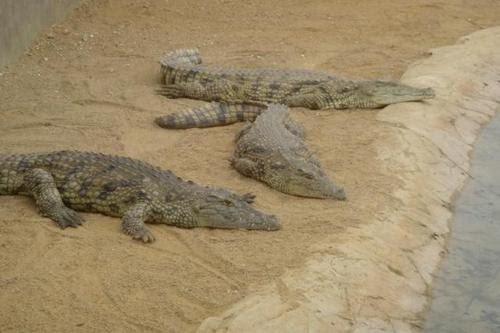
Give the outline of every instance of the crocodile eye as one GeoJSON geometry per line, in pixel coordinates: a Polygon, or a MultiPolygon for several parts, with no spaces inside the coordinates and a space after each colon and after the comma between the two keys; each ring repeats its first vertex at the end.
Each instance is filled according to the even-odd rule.
{"type": "Polygon", "coordinates": [[[298,169],[299,174],[303,177],[308,179],[312,179],[315,177],[312,174],[307,172],[302,169],[298,169]]]}
{"type": "Polygon", "coordinates": [[[216,202],[221,200],[221,198],[215,195],[208,195],[206,199],[208,201],[212,202],[216,202]]]}

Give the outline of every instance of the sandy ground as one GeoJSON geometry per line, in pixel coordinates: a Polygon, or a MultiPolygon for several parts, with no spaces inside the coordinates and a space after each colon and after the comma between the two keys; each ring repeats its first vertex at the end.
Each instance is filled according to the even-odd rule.
{"type": "MultiPolygon", "coordinates": [[[[310,254],[302,267],[288,270],[277,279],[257,288],[225,311],[203,321],[196,333],[308,332],[349,332],[358,333],[389,332],[405,333],[420,332],[433,282],[433,276],[446,250],[454,197],[469,177],[470,154],[481,127],[489,121],[500,108],[500,55],[498,51],[500,26],[479,31],[462,38],[454,45],[432,49],[431,56],[411,64],[401,79],[407,84],[434,87],[437,97],[424,103],[409,103],[390,105],[377,114],[377,120],[392,128],[378,139],[377,160],[382,169],[391,171],[401,184],[387,195],[400,202],[397,207],[387,206],[372,216],[369,221],[343,230],[342,237],[328,236],[310,247],[310,254]]],[[[460,299],[461,290],[455,290],[448,294],[453,299],[460,299]]],[[[456,240],[463,241],[462,237],[455,235],[456,240]]],[[[482,328],[478,332],[491,332],[482,328]]],[[[463,332],[471,331],[461,327],[463,332]]]]}
{"type": "MultiPolygon", "coordinates": [[[[273,233],[198,229],[190,230],[151,226],[158,240],[152,246],[134,242],[119,232],[119,220],[98,215],[83,214],[88,222],[83,228],[61,231],[52,222],[38,216],[31,199],[18,197],[0,197],[0,331],[156,331],[179,332],[194,331],[204,319],[222,312],[260,286],[276,281],[287,271],[300,269],[318,244],[350,241],[346,230],[360,228],[387,211],[400,209],[401,201],[390,194],[403,185],[397,169],[386,168],[377,158],[381,144],[386,142],[394,126],[377,119],[378,111],[319,112],[300,109],[293,110],[293,117],[305,126],[308,144],[317,154],[327,172],[348,191],[349,201],[341,202],[296,198],[270,190],[264,185],[243,177],[231,169],[227,160],[234,148],[232,138],[241,124],[221,128],[181,131],[169,131],[156,127],[152,121],[155,116],[202,103],[188,100],[167,100],[153,93],[159,81],[158,58],[163,52],[181,47],[199,47],[206,62],[246,66],[275,66],[319,69],[350,77],[399,77],[409,63],[428,55],[428,48],[454,43],[457,38],[480,28],[499,24],[500,8],[497,1],[420,1],[416,4],[388,1],[356,3],[349,1],[280,1],[278,5],[265,1],[111,1],[91,1],[39,39],[30,51],[15,64],[2,71],[0,79],[0,143],[2,152],[44,151],[67,148],[98,151],[133,156],[172,170],[180,176],[202,183],[224,186],[238,192],[251,191],[257,194],[256,207],[279,216],[284,226],[282,231],[273,233]]],[[[406,272],[391,267],[398,275],[406,272]]]]}

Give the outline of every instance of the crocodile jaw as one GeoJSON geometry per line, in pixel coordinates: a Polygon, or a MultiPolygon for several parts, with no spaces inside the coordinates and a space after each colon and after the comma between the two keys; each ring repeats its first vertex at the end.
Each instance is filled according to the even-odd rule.
{"type": "Polygon", "coordinates": [[[334,184],[329,178],[325,176],[315,180],[308,180],[298,179],[298,181],[288,181],[286,187],[282,189],[284,193],[305,197],[315,198],[322,199],[327,199],[346,200],[346,195],[344,189],[334,184]]]}
{"type": "Polygon", "coordinates": [[[375,81],[369,81],[361,82],[358,87],[358,92],[357,92],[360,103],[359,107],[366,107],[377,108],[386,106],[392,104],[405,102],[418,101],[434,98],[435,94],[432,88],[419,88],[413,87],[394,81],[385,81],[377,80],[375,81]]]}
{"type": "Polygon", "coordinates": [[[239,229],[258,230],[272,231],[279,230],[281,226],[277,218],[273,215],[266,214],[255,209],[247,202],[239,196],[232,195],[228,193],[223,193],[219,191],[216,195],[212,194],[205,197],[198,198],[193,204],[192,210],[194,222],[199,226],[214,228],[239,229]]]}

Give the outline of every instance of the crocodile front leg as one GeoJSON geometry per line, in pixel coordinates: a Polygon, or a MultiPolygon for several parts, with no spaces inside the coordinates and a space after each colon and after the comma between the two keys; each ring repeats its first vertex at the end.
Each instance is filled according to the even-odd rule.
{"type": "Polygon", "coordinates": [[[43,169],[32,169],[27,172],[24,177],[24,184],[29,194],[35,198],[37,206],[42,216],[47,217],[53,220],[63,229],[69,226],[74,227],[81,225],[84,221],[75,211],[65,206],[51,174],[43,169]]]}
{"type": "Polygon", "coordinates": [[[305,133],[304,129],[302,125],[296,122],[289,117],[284,118],[284,125],[287,130],[291,133],[300,138],[303,139],[305,138],[305,133]]]}
{"type": "Polygon", "coordinates": [[[129,208],[126,212],[122,218],[122,229],[126,234],[131,235],[133,239],[141,240],[146,243],[155,241],[155,239],[151,232],[147,229],[145,225],[145,221],[148,220],[151,214],[152,208],[149,203],[144,202],[142,203],[138,203],[129,208]]]}

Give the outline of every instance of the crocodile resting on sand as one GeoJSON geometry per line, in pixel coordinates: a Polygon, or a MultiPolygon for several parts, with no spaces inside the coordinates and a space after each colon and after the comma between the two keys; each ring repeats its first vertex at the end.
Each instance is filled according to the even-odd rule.
{"type": "Polygon", "coordinates": [[[129,158],[88,152],[68,151],[58,151],[49,153],[35,154],[0,155],[0,195],[11,195],[22,194],[34,197],[41,215],[50,218],[62,228],[75,227],[83,223],[83,219],[73,210],[98,213],[122,218],[122,230],[134,238],[151,243],[155,238],[146,227],[145,223],[165,224],[185,228],[201,227],[276,230],[281,226],[275,217],[258,211],[249,205],[255,197],[251,194],[237,195],[223,189],[200,186],[190,181],[184,181],[169,171],[160,169],[142,161],[129,158]]]}
{"type": "Polygon", "coordinates": [[[162,127],[173,128],[208,127],[228,124],[244,120],[252,120],[265,109],[267,103],[282,104],[292,107],[302,107],[313,109],[379,108],[390,104],[434,98],[434,91],[430,88],[415,88],[396,81],[371,80],[357,81],[342,79],[323,72],[299,69],[243,69],[227,68],[215,65],[202,65],[198,49],[179,49],[163,56],[160,60],[163,86],[157,91],[168,98],[179,98],[184,97],[202,100],[229,103],[223,108],[219,104],[183,111],[157,118],[156,122],[162,127]]]}
{"type": "Polygon", "coordinates": [[[258,116],[254,123],[247,123],[236,136],[237,143],[231,165],[242,174],[264,182],[273,188],[284,193],[305,197],[345,199],[344,190],[333,183],[323,171],[319,162],[306,147],[302,128],[289,117],[288,108],[283,105],[276,105],[270,104],[268,109],[258,116]]]}

